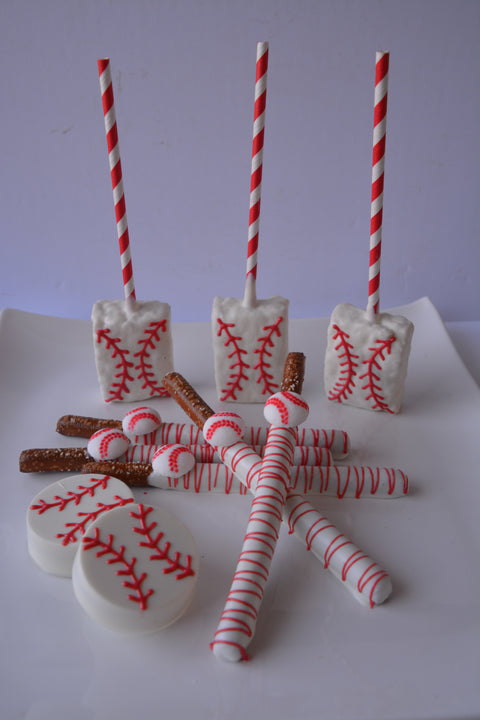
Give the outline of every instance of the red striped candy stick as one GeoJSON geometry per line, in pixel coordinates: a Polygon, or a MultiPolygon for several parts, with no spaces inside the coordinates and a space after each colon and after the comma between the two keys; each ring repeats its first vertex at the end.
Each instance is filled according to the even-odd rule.
{"type": "Polygon", "coordinates": [[[255,96],[252,154],[248,237],[246,279],[244,304],[250,307],[256,306],[256,293],[257,259],[259,230],[263,160],[264,136],[266,97],[266,89],[268,62],[268,42],[258,42],[257,47],[255,96]]]}
{"type": "Polygon", "coordinates": [[[380,264],[382,232],[384,175],[385,157],[386,125],[388,90],[389,52],[376,52],[376,59],[373,144],[372,173],[371,211],[368,297],[367,312],[369,319],[373,320],[379,309],[380,264]]]}
{"type": "Polygon", "coordinates": [[[97,60],[99,75],[108,151],[110,169],[121,261],[125,298],[129,309],[135,309],[135,291],[127,220],[119,146],[110,64],[110,60],[106,58],[97,60]]]}

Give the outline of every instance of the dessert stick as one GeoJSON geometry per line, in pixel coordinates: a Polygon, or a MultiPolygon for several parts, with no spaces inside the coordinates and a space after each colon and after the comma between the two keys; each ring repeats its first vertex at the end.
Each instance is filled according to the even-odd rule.
{"type": "Polygon", "coordinates": [[[244,297],[240,299],[231,297],[214,297],[211,320],[215,368],[215,379],[218,396],[221,401],[242,402],[263,402],[279,389],[288,348],[288,300],[279,296],[258,300],[256,293],[257,261],[260,215],[266,99],[266,88],[268,64],[268,42],[259,42],[257,47],[254,117],[251,169],[247,261],[244,297]]]}
{"type": "MultiPolygon", "coordinates": [[[[323,520],[323,516],[310,505],[308,515],[304,516],[302,522],[298,521],[291,525],[293,532],[306,546],[349,590],[358,601],[372,607],[385,601],[391,592],[392,586],[388,574],[349,541],[330,523],[329,527],[336,532],[336,536],[343,539],[343,553],[337,552],[330,557],[330,545],[326,533],[311,531],[323,520]]],[[[261,459],[246,442],[238,442],[231,446],[216,448],[223,462],[234,472],[238,479],[254,492],[256,485],[257,472],[261,465],[261,459]]],[[[165,376],[163,381],[170,394],[196,425],[201,428],[213,412],[210,408],[179,373],[173,372],[165,376]]],[[[283,515],[284,522],[288,522],[288,518],[298,506],[303,496],[294,493],[294,498],[289,503],[289,491],[283,515]]]]}
{"type": "Polygon", "coordinates": [[[383,203],[386,124],[388,88],[389,53],[377,52],[376,58],[371,205],[368,301],[365,311],[347,303],[337,304],[332,313],[328,329],[324,373],[325,390],[329,400],[356,406],[361,408],[392,413],[399,412],[402,401],[411,343],[414,328],[412,323],[402,316],[379,312],[380,263],[383,220],[383,203]]]}
{"type": "Polygon", "coordinates": [[[92,308],[92,318],[95,360],[99,384],[103,399],[107,402],[125,402],[167,395],[159,380],[165,373],[173,368],[173,357],[170,321],[171,311],[169,304],[156,301],[137,301],[134,284],[119,146],[110,64],[110,59],[98,59],[98,67],[111,179],[124,287],[125,300],[98,300],[92,308]]]}
{"type": "MultiPolygon", "coordinates": [[[[326,448],[330,451],[334,459],[344,459],[350,451],[350,440],[348,434],[344,431],[336,429],[329,429],[299,428],[296,435],[296,445],[301,446],[326,448]]],[[[182,443],[188,445],[206,445],[201,429],[196,424],[174,423],[163,423],[155,434],[149,434],[146,438],[138,437],[135,444],[157,444],[182,443]]],[[[56,428],[57,432],[65,436],[90,438],[92,434],[101,429],[107,427],[122,430],[122,421],[118,420],[97,418],[75,415],[65,415],[58,419],[56,428]]],[[[254,446],[266,445],[267,427],[259,427],[248,427],[244,440],[254,446]]]]}
{"type": "Polygon", "coordinates": [[[292,467],[295,436],[295,427],[308,415],[308,407],[300,397],[304,371],[304,356],[289,354],[285,367],[283,387],[288,385],[292,391],[275,393],[266,403],[265,415],[270,401],[275,401],[282,409],[281,426],[270,425],[264,454],[262,461],[242,547],[231,586],[211,647],[215,656],[228,661],[248,660],[247,648],[253,638],[266,584],[279,535],[292,467]],[[292,381],[291,367],[296,369],[297,382],[292,381]],[[288,398],[293,398],[296,403],[290,410],[288,398]],[[299,409],[307,411],[299,417],[299,409]]]}
{"type": "MultiPolygon", "coordinates": [[[[359,466],[306,466],[300,465],[291,469],[289,491],[309,496],[335,497],[339,499],[356,498],[394,499],[403,497],[408,493],[409,485],[407,475],[401,470],[392,468],[359,466]]],[[[222,463],[197,463],[191,471],[178,478],[168,477],[154,472],[151,463],[133,463],[114,461],[102,461],[100,462],[87,462],[80,468],[82,473],[101,473],[117,477],[127,484],[137,486],[149,486],[167,490],[173,490],[197,493],[211,492],[225,494],[235,494],[246,495],[248,491],[247,485],[239,480],[233,471],[222,463]]],[[[259,466],[248,476],[252,486],[256,487],[259,466]]],[[[253,457],[259,457],[254,452],[253,457]]]]}
{"type": "MultiPolygon", "coordinates": [[[[95,458],[91,456],[85,448],[34,448],[21,451],[19,462],[19,472],[67,472],[80,469],[85,463],[94,462],[95,458]]],[[[294,446],[294,466],[312,466],[318,465],[325,466],[333,464],[331,453],[325,448],[306,447],[294,446]]],[[[150,463],[154,454],[164,445],[131,445],[125,453],[117,458],[107,458],[119,462],[150,463]]],[[[219,456],[210,445],[206,445],[184,446],[192,452],[197,462],[202,464],[209,463],[221,463],[219,456]]],[[[264,450],[264,446],[254,446],[254,451],[262,457],[264,450]]]]}

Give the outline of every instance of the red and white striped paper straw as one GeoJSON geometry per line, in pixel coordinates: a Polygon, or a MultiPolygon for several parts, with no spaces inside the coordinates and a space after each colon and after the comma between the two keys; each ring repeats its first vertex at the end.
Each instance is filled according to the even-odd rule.
{"type": "Polygon", "coordinates": [[[380,265],[383,215],[383,202],[386,126],[388,88],[389,52],[376,52],[376,59],[373,144],[372,173],[371,211],[368,298],[367,313],[372,320],[379,310],[380,265]]]}
{"type": "Polygon", "coordinates": [[[111,178],[119,244],[125,297],[129,309],[135,309],[135,291],[127,220],[119,146],[110,64],[110,60],[106,58],[97,60],[99,75],[108,151],[111,178]]]}
{"type": "Polygon", "coordinates": [[[244,302],[248,306],[254,306],[256,302],[256,287],[258,246],[262,179],[266,96],[267,71],[268,67],[268,42],[258,42],[257,47],[255,97],[251,172],[249,220],[245,296],[244,302]]]}

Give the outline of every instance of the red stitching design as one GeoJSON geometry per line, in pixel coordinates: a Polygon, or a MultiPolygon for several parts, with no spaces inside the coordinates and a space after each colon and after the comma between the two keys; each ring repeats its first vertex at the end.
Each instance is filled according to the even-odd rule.
{"type": "Polygon", "coordinates": [[[155,373],[151,370],[152,364],[148,362],[150,356],[149,349],[155,350],[155,342],[160,343],[160,332],[167,333],[166,318],[158,322],[150,322],[148,328],[143,331],[147,338],[137,341],[142,348],[140,351],[134,354],[134,358],[139,358],[139,364],[134,367],[138,372],[138,378],[144,381],[142,389],[150,388],[150,397],[159,395],[161,397],[169,396],[168,391],[162,386],[157,384],[155,377],[155,373]]]}
{"type": "Polygon", "coordinates": [[[94,531],[94,537],[83,537],[83,550],[87,551],[96,548],[101,548],[96,553],[97,559],[106,555],[112,556],[105,561],[109,564],[119,564],[123,565],[123,569],[118,569],[115,575],[129,577],[132,579],[122,581],[122,585],[129,590],[133,590],[136,594],[129,594],[128,599],[138,603],[142,611],[147,609],[147,603],[148,599],[155,591],[151,588],[145,592],[142,586],[147,577],[147,573],[143,573],[138,577],[134,568],[137,560],[134,556],[131,561],[127,561],[124,556],[125,548],[122,544],[118,550],[113,546],[114,540],[113,534],[109,534],[107,542],[101,541],[98,526],[94,531]]]}
{"type": "Polygon", "coordinates": [[[393,414],[384,398],[382,389],[380,385],[380,378],[381,366],[378,357],[383,363],[385,360],[385,352],[390,356],[393,343],[397,338],[393,335],[386,340],[376,340],[377,347],[372,347],[368,349],[372,354],[369,359],[362,361],[362,364],[367,364],[367,372],[359,376],[359,380],[367,378],[367,383],[361,387],[362,390],[368,390],[371,392],[364,399],[373,401],[372,409],[378,409],[389,412],[393,414]]]}
{"type": "Polygon", "coordinates": [[[140,527],[134,527],[132,531],[144,537],[144,541],[138,542],[141,547],[149,548],[155,551],[149,558],[149,560],[157,560],[167,562],[168,566],[162,570],[165,575],[173,572],[178,573],[175,580],[180,580],[195,575],[195,571],[191,567],[192,556],[187,553],[184,565],[180,561],[181,552],[176,551],[173,558],[170,555],[171,542],[165,540],[163,550],[160,546],[160,543],[163,538],[164,534],[161,530],[154,538],[151,533],[155,531],[158,524],[155,520],[148,525],[147,523],[148,515],[153,511],[153,507],[146,507],[142,504],[138,504],[138,513],[131,511],[129,516],[140,521],[140,527]]]}
{"type": "Polygon", "coordinates": [[[266,370],[272,366],[267,362],[266,358],[271,358],[272,354],[267,348],[273,348],[275,344],[272,339],[273,336],[281,337],[281,333],[279,327],[284,318],[280,316],[273,325],[269,325],[262,327],[263,331],[267,331],[266,335],[257,339],[257,342],[260,343],[260,348],[255,349],[254,353],[259,355],[259,361],[253,368],[254,371],[258,369],[260,371],[260,375],[256,382],[258,384],[263,381],[262,395],[275,393],[279,386],[277,383],[273,382],[273,375],[266,370]]]}
{"type": "Polygon", "coordinates": [[[120,372],[116,373],[114,378],[120,378],[119,382],[113,382],[111,386],[112,388],[109,392],[110,397],[105,401],[109,402],[115,400],[122,400],[124,395],[130,392],[126,383],[133,380],[129,373],[129,368],[133,367],[133,363],[128,361],[126,356],[130,354],[128,350],[120,347],[120,338],[113,338],[109,336],[110,329],[106,328],[97,331],[97,343],[101,344],[101,340],[105,340],[106,346],[106,350],[113,348],[112,359],[119,356],[121,361],[115,366],[117,369],[121,368],[120,372]]]}
{"type": "MultiPolygon", "coordinates": [[[[107,475],[98,479],[91,478],[92,484],[87,487],[79,485],[76,491],[67,491],[65,498],[56,494],[51,502],[47,502],[41,498],[37,504],[30,506],[30,510],[36,510],[40,515],[49,510],[54,509],[60,512],[64,510],[72,502],[78,506],[83,498],[87,495],[94,497],[96,489],[106,489],[109,477],[107,475]]],[[[87,523],[96,519],[102,513],[108,510],[133,502],[133,498],[125,499],[118,496],[114,496],[115,503],[109,505],[102,503],[97,504],[98,510],[87,513],[81,512],[77,514],[79,518],[84,518],[77,522],[65,523],[65,528],[72,528],[66,533],[57,533],[56,538],[63,538],[62,543],[64,546],[77,541],[77,532],[85,533],[87,523]]]]}
{"type": "Polygon", "coordinates": [[[347,400],[347,396],[353,392],[355,382],[354,379],[358,365],[355,361],[360,357],[352,353],[354,346],[348,342],[349,334],[341,330],[337,324],[333,324],[332,328],[335,332],[332,339],[339,341],[335,348],[338,355],[339,364],[342,369],[340,371],[340,376],[328,394],[328,400],[341,402],[347,400]]]}
{"type": "Polygon", "coordinates": [[[235,336],[229,329],[235,327],[235,323],[226,323],[219,318],[216,319],[220,327],[217,333],[217,337],[221,337],[222,332],[225,332],[226,338],[225,347],[233,346],[232,352],[228,355],[228,359],[234,358],[235,362],[232,363],[229,368],[232,371],[229,376],[231,379],[227,384],[227,388],[222,390],[221,402],[228,399],[237,400],[235,392],[242,392],[241,380],[247,381],[248,377],[244,371],[251,366],[243,361],[242,355],[247,354],[247,351],[239,346],[238,341],[242,340],[241,336],[235,336]]]}

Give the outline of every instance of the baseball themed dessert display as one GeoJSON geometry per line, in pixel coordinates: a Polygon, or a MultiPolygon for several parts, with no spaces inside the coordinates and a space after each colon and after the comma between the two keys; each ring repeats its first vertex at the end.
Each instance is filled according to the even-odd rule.
{"type": "Polygon", "coordinates": [[[389,52],[376,52],[372,182],[369,269],[368,302],[366,311],[347,303],[338,304],[333,311],[329,323],[324,372],[325,391],[329,400],[372,410],[398,413],[401,406],[414,325],[402,316],[379,312],[380,263],[383,217],[383,201],[389,52]]]}
{"type": "Polygon", "coordinates": [[[62,576],[71,576],[74,557],[87,528],[103,513],[134,502],[133,495],[129,487],[117,478],[100,474],[94,473],[71,476],[54,483],[40,491],[32,502],[27,513],[27,541],[29,554],[39,567],[49,573],[62,576]]]}
{"type": "MultiPolygon", "coordinates": [[[[313,507],[303,495],[288,489],[282,516],[290,533],[294,533],[319,560],[325,567],[329,569],[360,602],[372,608],[386,600],[392,589],[390,578],[384,570],[350,541],[324,516],[313,507]]],[[[247,443],[241,440],[230,445],[216,448],[223,462],[251,492],[255,492],[262,460],[247,443]]],[[[212,410],[184,378],[179,373],[173,372],[164,377],[163,381],[172,397],[199,428],[203,428],[206,420],[215,414],[212,410]]]]}
{"type": "Polygon", "coordinates": [[[89,527],[82,539],[82,544],[75,557],[72,576],[75,595],[87,613],[98,622],[113,630],[123,633],[146,633],[158,631],[177,620],[187,609],[193,597],[198,576],[199,554],[195,541],[190,532],[174,515],[159,507],[135,503],[105,513],[89,527]]]}
{"type": "Polygon", "coordinates": [[[243,299],[214,297],[212,313],[212,330],[217,394],[220,400],[232,402],[262,402],[279,389],[285,360],[288,350],[288,299],[278,296],[263,300],[256,297],[257,260],[261,196],[266,98],[266,86],[268,62],[268,42],[259,42],[257,46],[256,74],[251,179],[246,279],[243,299]]]}
{"type": "Polygon", "coordinates": [[[109,160],[124,286],[125,300],[99,300],[93,305],[92,316],[96,368],[102,396],[105,401],[129,402],[167,394],[160,382],[164,374],[173,368],[173,357],[171,333],[170,306],[166,303],[155,301],[137,301],[135,291],[120,158],[110,65],[109,59],[100,59],[98,63],[109,160]]]}

